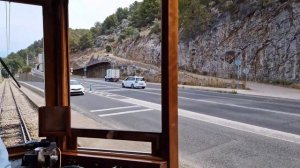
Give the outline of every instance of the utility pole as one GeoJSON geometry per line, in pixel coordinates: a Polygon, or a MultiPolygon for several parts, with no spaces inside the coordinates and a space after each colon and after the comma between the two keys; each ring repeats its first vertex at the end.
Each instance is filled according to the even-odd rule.
{"type": "Polygon", "coordinates": [[[29,63],[28,54],[26,54],[26,65],[29,66],[29,63]]]}
{"type": "Polygon", "coordinates": [[[0,63],[0,82],[2,82],[2,65],[0,63]]]}
{"type": "Polygon", "coordinates": [[[87,72],[86,74],[87,69],[87,65],[85,65],[84,70],[84,78],[88,77],[87,76],[87,72]]]}

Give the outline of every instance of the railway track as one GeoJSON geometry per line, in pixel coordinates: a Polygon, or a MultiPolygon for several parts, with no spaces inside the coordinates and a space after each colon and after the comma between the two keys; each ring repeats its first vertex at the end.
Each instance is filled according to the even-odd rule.
{"type": "Polygon", "coordinates": [[[32,140],[30,132],[27,126],[23,116],[23,112],[21,110],[19,103],[19,101],[17,101],[16,94],[17,89],[10,81],[6,80],[5,80],[3,85],[2,87],[3,89],[1,99],[1,112],[0,119],[1,137],[6,146],[11,146],[20,145],[32,140]]]}
{"type": "Polygon", "coordinates": [[[4,98],[4,94],[5,86],[6,86],[5,83],[4,83],[1,89],[2,92],[1,93],[0,108],[0,115],[2,112],[3,102],[4,98]]]}

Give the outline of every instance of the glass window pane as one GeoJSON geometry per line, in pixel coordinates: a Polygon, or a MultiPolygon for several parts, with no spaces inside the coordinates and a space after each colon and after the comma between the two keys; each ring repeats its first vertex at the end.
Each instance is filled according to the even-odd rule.
{"type": "Polygon", "coordinates": [[[70,27],[70,57],[71,79],[79,82],[81,84],[76,87],[71,86],[72,128],[86,128],[116,130],[138,131],[147,132],[161,132],[161,86],[160,82],[161,76],[160,60],[161,38],[161,30],[160,26],[161,22],[160,1],[138,1],[132,0],[111,2],[104,0],[95,0],[91,1],[79,0],[70,0],[70,11],[69,9],[70,27]],[[147,10],[152,5],[153,9],[147,10]],[[81,6],[85,6],[84,10],[81,6]]]}
{"type": "Polygon", "coordinates": [[[300,82],[299,75],[299,45],[299,2],[293,1],[235,1],[231,0],[221,1],[179,0],[179,42],[178,46],[179,56],[179,98],[179,124],[180,162],[183,167],[297,167],[299,160],[289,158],[299,158],[300,154],[298,151],[300,147],[298,141],[291,137],[299,138],[300,131],[299,116],[299,108],[300,90],[296,89],[300,82]]]}
{"type": "Polygon", "coordinates": [[[44,80],[43,35],[43,31],[42,8],[39,6],[28,5],[16,3],[11,3],[0,1],[0,55],[11,73],[17,81],[21,88],[17,87],[17,83],[13,79],[3,65],[1,65],[0,86],[0,102],[1,106],[0,123],[0,128],[1,138],[6,146],[9,147],[22,144],[30,140],[38,140],[42,137],[38,137],[38,107],[45,105],[44,92],[44,80]],[[22,116],[24,123],[23,123],[18,114],[22,116]],[[21,127],[24,129],[23,134],[21,127]]]}

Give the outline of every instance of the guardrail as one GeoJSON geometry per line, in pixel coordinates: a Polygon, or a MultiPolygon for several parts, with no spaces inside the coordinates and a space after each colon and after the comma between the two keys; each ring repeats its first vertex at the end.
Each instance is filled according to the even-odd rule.
{"type": "Polygon", "coordinates": [[[45,96],[44,90],[41,89],[35,86],[29,84],[25,82],[18,82],[24,87],[25,87],[30,90],[39,95],[43,97],[45,96]]]}

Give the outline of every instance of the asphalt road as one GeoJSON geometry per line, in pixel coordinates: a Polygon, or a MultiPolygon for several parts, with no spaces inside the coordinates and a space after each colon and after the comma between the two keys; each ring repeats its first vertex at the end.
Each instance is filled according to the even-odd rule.
{"type": "MultiPolygon", "coordinates": [[[[203,91],[195,89],[179,88],[179,115],[180,161],[182,167],[299,167],[300,163],[300,101],[265,97],[250,96],[244,95],[203,91]]],[[[87,93],[83,96],[71,96],[72,108],[93,119],[99,122],[104,122],[113,125],[116,129],[161,132],[161,113],[160,109],[161,99],[161,94],[160,85],[152,84],[148,84],[147,89],[137,89],[121,88],[121,83],[113,83],[102,80],[90,79],[77,79],[85,86],[87,93]]],[[[30,83],[42,88],[43,84],[39,83],[30,83]]]]}

